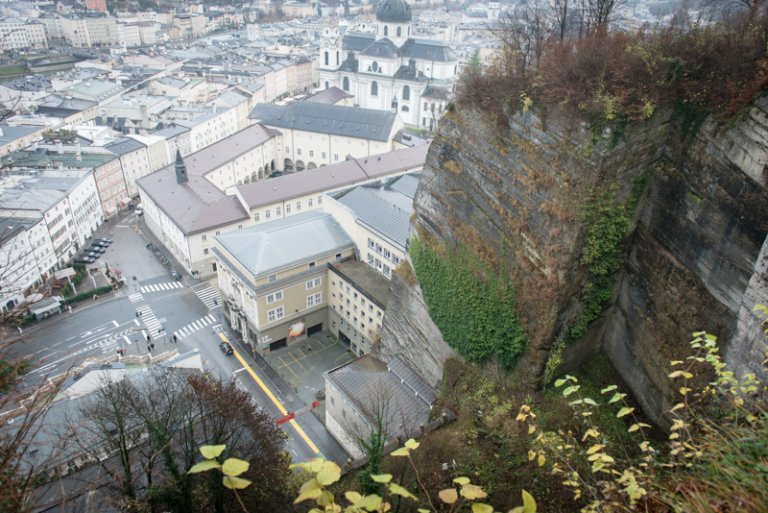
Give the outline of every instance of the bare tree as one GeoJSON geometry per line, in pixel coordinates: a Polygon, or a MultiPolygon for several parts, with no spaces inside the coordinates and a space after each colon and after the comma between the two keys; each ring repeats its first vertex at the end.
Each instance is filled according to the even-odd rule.
{"type": "Polygon", "coordinates": [[[606,33],[610,22],[611,16],[614,12],[615,8],[624,4],[626,0],[586,0],[587,19],[590,30],[599,33],[606,33]]]}

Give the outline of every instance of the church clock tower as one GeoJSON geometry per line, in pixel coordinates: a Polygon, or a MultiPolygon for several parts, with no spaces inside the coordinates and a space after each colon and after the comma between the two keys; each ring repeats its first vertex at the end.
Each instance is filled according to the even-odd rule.
{"type": "Polygon", "coordinates": [[[318,60],[318,69],[331,70],[337,70],[343,62],[341,43],[338,28],[334,28],[326,27],[321,38],[318,60]]]}

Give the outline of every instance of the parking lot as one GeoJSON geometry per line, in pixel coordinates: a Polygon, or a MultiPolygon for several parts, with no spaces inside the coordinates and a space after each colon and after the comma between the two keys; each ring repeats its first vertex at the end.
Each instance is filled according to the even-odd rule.
{"type": "MultiPolygon", "coordinates": [[[[326,332],[321,332],[293,345],[275,351],[266,356],[268,363],[296,393],[305,403],[310,404],[316,397],[317,392],[324,389],[323,373],[328,370],[337,367],[356,358],[345,346],[333,338],[326,332]]],[[[314,412],[322,417],[322,410],[314,412]]]]}

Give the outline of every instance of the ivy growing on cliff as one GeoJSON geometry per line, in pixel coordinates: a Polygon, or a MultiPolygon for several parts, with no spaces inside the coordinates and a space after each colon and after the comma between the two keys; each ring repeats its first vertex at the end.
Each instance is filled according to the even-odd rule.
{"type": "Polygon", "coordinates": [[[414,238],[409,245],[409,252],[431,317],[440,330],[446,342],[463,357],[474,363],[483,363],[495,358],[504,368],[511,368],[526,346],[526,339],[515,310],[515,291],[503,269],[497,272],[484,265],[465,248],[461,247],[440,253],[423,241],[414,238]]]}

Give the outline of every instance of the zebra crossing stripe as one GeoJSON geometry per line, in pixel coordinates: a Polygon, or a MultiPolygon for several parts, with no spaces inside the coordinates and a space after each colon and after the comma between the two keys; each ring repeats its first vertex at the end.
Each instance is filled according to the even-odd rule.
{"type": "Polygon", "coordinates": [[[178,339],[182,339],[211,324],[216,320],[215,316],[210,314],[202,318],[194,321],[174,332],[178,339]]]}
{"type": "Polygon", "coordinates": [[[140,291],[137,293],[132,294],[129,296],[129,300],[133,303],[139,302],[143,301],[143,296],[140,291]]]}
{"type": "Polygon", "coordinates": [[[142,286],[140,290],[144,293],[156,292],[175,289],[184,287],[181,283],[177,282],[164,282],[166,283],[153,284],[142,286]]]}

